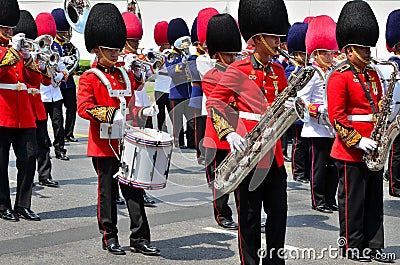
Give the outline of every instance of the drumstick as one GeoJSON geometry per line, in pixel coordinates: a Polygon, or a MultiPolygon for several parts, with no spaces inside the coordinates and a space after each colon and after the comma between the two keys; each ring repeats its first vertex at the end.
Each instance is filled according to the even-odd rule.
{"type": "Polygon", "coordinates": [[[128,127],[133,129],[144,134],[145,135],[146,135],[154,139],[155,139],[155,137],[145,132],[144,131],[132,126],[128,124],[125,125],[128,126],[128,127]]]}

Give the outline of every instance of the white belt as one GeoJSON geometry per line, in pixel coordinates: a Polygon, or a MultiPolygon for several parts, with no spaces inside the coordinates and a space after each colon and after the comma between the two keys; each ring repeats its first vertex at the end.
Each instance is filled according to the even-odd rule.
{"type": "Polygon", "coordinates": [[[11,84],[4,84],[0,83],[0,89],[12,90],[21,91],[23,90],[27,90],[27,86],[23,83],[11,84]]]}
{"type": "Polygon", "coordinates": [[[41,93],[39,91],[41,90],[34,88],[28,88],[27,91],[28,89],[28,94],[34,95],[39,94],[41,93]]]}
{"type": "Polygon", "coordinates": [[[250,113],[248,112],[239,111],[239,118],[242,118],[247,120],[260,121],[262,116],[261,114],[250,113]]]}
{"type": "Polygon", "coordinates": [[[373,120],[373,114],[366,114],[364,115],[348,115],[347,117],[349,121],[355,121],[368,122],[372,122],[373,120]]]}

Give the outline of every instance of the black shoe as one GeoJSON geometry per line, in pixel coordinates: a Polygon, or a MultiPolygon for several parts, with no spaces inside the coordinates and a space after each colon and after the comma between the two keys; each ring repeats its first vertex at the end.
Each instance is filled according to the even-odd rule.
{"type": "Polygon", "coordinates": [[[238,230],[238,224],[235,222],[231,220],[223,220],[219,222],[219,226],[220,226],[226,229],[231,230],[238,230]]]}
{"type": "Polygon", "coordinates": [[[118,195],[116,199],[116,204],[120,205],[124,205],[125,203],[124,197],[123,199],[122,197],[118,195]]]}
{"type": "Polygon", "coordinates": [[[150,198],[145,191],[143,195],[144,202],[144,206],[149,207],[154,207],[155,201],[150,198]]]}
{"type": "Polygon", "coordinates": [[[0,213],[0,218],[4,219],[5,220],[14,222],[18,222],[19,220],[18,216],[10,209],[5,209],[7,210],[1,210],[0,213]]]}
{"type": "Polygon", "coordinates": [[[51,179],[47,179],[43,181],[39,181],[39,185],[43,186],[52,187],[59,187],[58,182],[51,179]]]}
{"type": "Polygon", "coordinates": [[[333,204],[329,204],[327,205],[329,209],[330,208],[332,211],[338,211],[339,209],[338,205],[335,203],[333,204]]]}
{"type": "Polygon", "coordinates": [[[34,213],[33,211],[28,208],[20,207],[16,207],[14,210],[18,217],[21,218],[32,221],[39,221],[41,220],[40,216],[34,213]]]}
{"type": "Polygon", "coordinates": [[[189,148],[185,145],[180,145],[179,148],[182,149],[187,149],[189,148]]]}
{"type": "Polygon", "coordinates": [[[314,207],[313,205],[312,209],[323,213],[333,213],[333,212],[328,206],[324,205],[321,205],[314,207]]]}
{"type": "Polygon", "coordinates": [[[369,254],[372,260],[373,260],[384,263],[394,263],[394,261],[390,256],[388,253],[384,253],[381,249],[372,249],[370,253],[369,254]]]}
{"type": "Polygon", "coordinates": [[[126,255],[126,253],[122,247],[119,244],[115,243],[110,244],[107,246],[106,246],[103,241],[103,250],[107,250],[110,254],[119,255],[126,255]]]}
{"type": "Polygon", "coordinates": [[[78,141],[75,137],[71,136],[72,137],[65,137],[65,141],[68,142],[78,142],[78,141]]]}
{"type": "Polygon", "coordinates": [[[399,197],[400,199],[400,193],[393,193],[389,192],[389,195],[395,197],[399,197]]]}
{"type": "Polygon", "coordinates": [[[304,178],[297,178],[296,181],[298,182],[305,183],[309,183],[309,180],[304,178]]]}
{"type": "Polygon", "coordinates": [[[68,161],[70,160],[68,156],[64,153],[58,153],[60,154],[56,154],[56,158],[61,160],[68,161]]]}
{"type": "Polygon", "coordinates": [[[130,249],[131,252],[135,252],[140,253],[145,255],[154,256],[158,256],[160,255],[160,251],[158,248],[148,245],[144,245],[142,246],[131,246],[130,249]]]}

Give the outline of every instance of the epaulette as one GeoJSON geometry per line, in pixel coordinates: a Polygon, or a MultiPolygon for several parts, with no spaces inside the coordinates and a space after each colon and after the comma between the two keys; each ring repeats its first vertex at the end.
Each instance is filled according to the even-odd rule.
{"type": "Polygon", "coordinates": [[[342,72],[343,72],[350,69],[351,65],[347,63],[337,69],[337,71],[342,72]]]}
{"type": "Polygon", "coordinates": [[[376,70],[373,66],[369,65],[367,65],[366,68],[366,70],[372,71],[376,71],[376,70]]]}

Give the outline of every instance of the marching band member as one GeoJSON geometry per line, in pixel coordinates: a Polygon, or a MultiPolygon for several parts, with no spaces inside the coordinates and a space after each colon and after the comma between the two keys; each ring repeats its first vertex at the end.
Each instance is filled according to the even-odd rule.
{"type": "Polygon", "coordinates": [[[17,0],[0,0],[0,5],[2,9],[2,13],[0,19],[0,104],[2,111],[0,122],[0,217],[5,220],[17,222],[21,218],[35,221],[39,221],[40,217],[31,210],[31,200],[37,150],[35,116],[30,101],[30,97],[28,91],[28,87],[37,87],[40,82],[41,76],[37,74],[37,67],[28,49],[22,45],[25,37],[20,34],[12,37],[12,31],[19,21],[20,15],[20,10],[17,0]],[[17,177],[16,197],[13,211],[11,205],[9,180],[8,175],[9,155],[11,144],[16,157],[17,177]],[[10,40],[12,45],[8,45],[10,40]]]}
{"type": "Polygon", "coordinates": [[[313,58],[312,64],[316,70],[312,78],[303,89],[298,92],[297,96],[303,99],[308,108],[311,117],[309,122],[304,123],[301,133],[301,137],[307,137],[310,142],[311,164],[311,199],[312,209],[325,213],[331,213],[338,210],[335,197],[338,183],[337,173],[333,160],[330,155],[335,134],[334,129],[323,121],[320,115],[326,115],[327,109],[325,101],[326,94],[325,85],[326,76],[333,64],[333,55],[337,52],[338,48],[336,40],[336,24],[330,16],[322,15],[314,18],[309,24],[305,39],[307,54],[313,58]]]}
{"type": "MultiPolygon", "coordinates": [[[[206,97],[209,98],[218,83],[227,69],[228,66],[235,61],[237,53],[241,52],[241,36],[236,22],[233,17],[228,14],[214,15],[208,23],[206,39],[208,51],[211,58],[216,60],[215,67],[208,71],[204,76],[202,80],[202,89],[206,97]]],[[[233,220],[232,215],[232,211],[228,204],[229,194],[219,194],[212,184],[215,178],[215,170],[221,162],[228,154],[230,149],[229,144],[225,141],[220,141],[212,123],[212,116],[208,115],[206,122],[206,129],[203,144],[206,149],[206,172],[207,182],[212,185],[213,191],[213,202],[214,218],[221,227],[228,229],[237,230],[238,226],[233,220]]],[[[232,107],[234,100],[229,105],[230,110],[226,111],[229,121],[234,124],[237,119],[237,114],[232,107]]]]}
{"type": "MultiPolygon", "coordinates": [[[[170,60],[166,60],[166,66],[171,80],[169,98],[171,103],[172,111],[172,119],[174,143],[175,147],[179,147],[181,149],[186,149],[183,126],[183,117],[184,115],[187,121],[191,120],[194,116],[193,111],[189,106],[189,100],[192,90],[190,71],[188,69],[188,58],[189,54],[185,54],[186,51],[181,50],[174,46],[175,42],[179,39],[185,37],[190,37],[189,29],[185,21],[181,18],[175,18],[170,21],[168,26],[167,35],[168,40],[173,49],[170,60]]],[[[186,138],[189,145],[194,145],[194,127],[192,123],[187,123],[186,138]],[[191,143],[189,139],[192,139],[191,143]]]]}
{"type": "MultiPolygon", "coordinates": [[[[62,103],[63,98],[61,93],[60,86],[61,81],[66,79],[68,75],[66,68],[63,62],[60,60],[52,63],[46,62],[48,68],[50,64],[54,64],[52,76],[53,83],[49,85],[41,84],[40,90],[41,98],[43,102],[47,113],[51,120],[54,133],[54,138],[53,145],[57,159],[67,161],[70,159],[66,154],[64,132],[64,127],[62,103]]],[[[43,12],[38,14],[35,20],[38,30],[38,36],[49,35],[54,39],[56,35],[56,24],[52,14],[45,12],[43,12]]],[[[53,52],[51,45],[47,47],[49,55],[53,52]]]]}
{"type": "Polygon", "coordinates": [[[172,109],[171,104],[169,98],[169,92],[171,81],[171,77],[169,77],[165,64],[169,54],[164,54],[172,47],[168,42],[167,34],[168,26],[168,21],[162,21],[157,23],[156,24],[154,30],[154,39],[156,43],[159,47],[159,51],[164,57],[164,63],[157,72],[154,73],[155,82],[154,87],[156,104],[159,106],[159,112],[157,115],[157,125],[158,130],[167,132],[166,123],[165,124],[166,116],[165,108],[169,117],[172,109]]]}
{"type": "MultiPolygon", "coordinates": [[[[50,150],[51,142],[48,135],[47,122],[47,114],[39,91],[40,87],[40,83],[47,85],[51,85],[51,80],[50,76],[47,72],[44,63],[40,61],[40,65],[38,69],[30,69],[36,72],[36,75],[41,75],[41,82],[39,82],[36,87],[32,87],[28,89],[32,106],[36,119],[36,139],[38,148],[37,159],[37,168],[39,183],[38,185],[50,187],[58,187],[58,182],[53,180],[51,174],[52,166],[50,156],[50,150]],[[41,66],[43,70],[40,70],[41,66]]],[[[25,34],[25,38],[31,41],[37,39],[38,32],[35,21],[30,12],[25,10],[21,10],[19,22],[13,31],[14,35],[21,33],[25,34]]],[[[37,52],[36,50],[31,52],[37,52]]]]}
{"type": "MultiPolygon", "coordinates": [[[[293,124],[294,136],[292,148],[292,175],[294,180],[303,183],[308,183],[310,179],[310,162],[309,139],[301,136],[301,131],[303,127],[303,122],[299,120],[293,124]]],[[[288,31],[287,44],[288,52],[293,58],[295,62],[295,65],[289,62],[289,64],[285,69],[285,73],[288,80],[294,71],[296,72],[306,65],[306,52],[305,39],[308,27],[308,23],[300,22],[295,22],[288,31]]]]}
{"type": "Polygon", "coordinates": [[[52,45],[52,50],[53,50],[59,53],[61,61],[66,65],[68,72],[68,76],[65,81],[60,83],[60,88],[63,99],[63,103],[66,109],[65,114],[65,141],[70,142],[75,142],[79,141],[74,137],[74,130],[76,119],[77,106],[76,89],[74,78],[75,73],[79,67],[79,58],[73,56],[80,53],[70,41],[72,35],[72,31],[71,27],[66,19],[64,10],[60,8],[55,8],[51,13],[55,20],[56,24],[56,36],[52,45]]]}
{"type": "MultiPolygon", "coordinates": [[[[246,133],[251,131],[258,122],[261,116],[275,99],[276,95],[282,91],[287,85],[283,67],[270,59],[276,54],[280,41],[280,37],[287,34],[288,17],[286,7],[283,0],[240,0],[239,5],[239,28],[246,42],[254,42],[255,48],[253,54],[249,57],[231,64],[207,100],[207,108],[212,118],[213,124],[219,139],[228,142],[232,152],[243,152],[246,148],[246,142],[243,138],[246,133]],[[226,117],[225,109],[234,97],[239,113],[239,118],[237,126],[233,126],[226,117]]],[[[266,227],[266,243],[268,255],[262,256],[264,263],[284,264],[284,259],[278,255],[282,250],[284,246],[286,227],[287,208],[286,179],[287,178],[280,141],[278,140],[275,148],[266,154],[237,188],[238,236],[241,264],[259,264],[261,243],[260,230],[261,211],[262,205],[267,216],[266,227]]],[[[294,104],[288,101],[285,106],[294,104]]]]}
{"type": "MultiPolygon", "coordinates": [[[[393,52],[395,54],[389,58],[389,61],[395,62],[400,69],[400,30],[398,26],[398,21],[400,21],[400,8],[391,12],[387,18],[386,29],[386,41],[389,52],[393,52]]],[[[389,181],[389,195],[396,197],[400,197],[400,134],[395,139],[392,145],[392,150],[389,155],[389,163],[388,169],[385,174],[386,174],[389,181]]],[[[393,97],[395,107],[392,111],[392,120],[399,113],[400,107],[400,95],[399,82],[397,82],[393,97]]]]}
{"type": "Polygon", "coordinates": [[[339,204],[340,235],[345,243],[343,247],[348,258],[360,261],[369,261],[373,259],[384,262],[386,257],[381,250],[384,245],[383,220],[383,186],[382,171],[371,171],[362,160],[363,152],[369,152],[377,147],[377,143],[369,138],[374,126],[373,117],[379,110],[378,103],[382,96],[382,89],[379,77],[376,71],[369,66],[371,53],[370,48],[376,45],[379,35],[379,27],[375,16],[368,3],[360,0],[347,2],[342,9],[336,26],[336,37],[339,48],[346,51],[347,60],[336,68],[330,76],[327,85],[327,97],[329,120],[337,132],[330,155],[336,160],[335,164],[338,170],[339,182],[338,198],[339,204]],[[365,252],[371,248],[370,254],[365,252]]]}
{"type": "MultiPolygon", "coordinates": [[[[132,70],[135,59],[137,60],[137,51],[140,39],[142,38],[143,33],[143,29],[141,23],[135,13],[129,12],[123,12],[122,15],[126,27],[127,33],[127,37],[124,49],[126,56],[124,57],[125,67],[132,70]]],[[[140,89],[141,90],[135,89],[135,105],[143,107],[149,107],[150,103],[149,99],[146,93],[146,89],[143,84],[145,80],[144,73],[141,68],[138,75],[135,75],[136,81],[141,84],[140,89]]],[[[143,191],[144,201],[144,205],[148,207],[154,207],[155,201],[150,198],[145,191],[143,191]]],[[[144,123],[139,125],[144,127],[152,128],[152,117],[147,117],[144,123]]],[[[158,113],[158,109],[157,105],[153,105],[157,108],[158,113]]]]}
{"type": "MultiPolygon", "coordinates": [[[[117,180],[113,177],[119,169],[119,161],[113,151],[118,150],[118,139],[100,139],[100,123],[123,125],[124,118],[119,109],[120,100],[116,97],[110,97],[108,89],[102,82],[100,78],[108,80],[112,86],[112,90],[124,90],[129,89],[133,91],[142,83],[137,80],[138,73],[129,72],[126,76],[124,69],[115,67],[121,50],[125,45],[127,33],[123,18],[116,6],[112,4],[100,3],[93,6],[89,15],[85,29],[84,39],[87,51],[96,54],[98,61],[95,67],[96,71],[87,70],[80,78],[78,94],[78,115],[90,121],[88,145],[88,156],[92,156],[92,162],[95,170],[98,175],[98,214],[97,214],[99,230],[102,235],[102,247],[111,254],[122,255],[126,253],[119,244],[117,224],[116,190],[117,180]],[[126,87],[129,81],[133,87],[126,87]],[[108,145],[110,140],[112,148],[108,145]]],[[[120,188],[126,202],[131,222],[130,250],[147,255],[160,255],[160,250],[150,245],[150,230],[143,202],[143,190],[120,184],[120,188]]],[[[146,117],[157,115],[154,108],[130,106],[129,113],[134,119],[144,121],[146,117]]],[[[135,102],[134,95],[130,102],[135,102]]],[[[130,98],[126,97],[128,103],[130,98]]]]}

